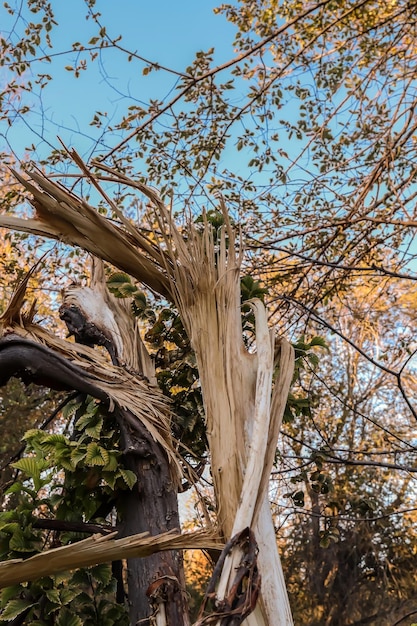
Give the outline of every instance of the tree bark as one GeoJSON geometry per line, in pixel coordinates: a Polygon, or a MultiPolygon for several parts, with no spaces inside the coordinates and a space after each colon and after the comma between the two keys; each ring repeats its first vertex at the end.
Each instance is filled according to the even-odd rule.
{"type": "MultiPolygon", "coordinates": [[[[130,434],[129,452],[127,454],[127,467],[137,475],[137,482],[131,491],[123,492],[121,510],[122,514],[121,537],[147,531],[153,536],[172,529],[180,528],[177,494],[177,488],[173,480],[167,457],[140,423],[138,429],[130,434]]],[[[189,624],[185,591],[185,583],[181,553],[177,551],[168,551],[163,553],[154,554],[144,559],[128,559],[128,589],[131,621],[134,625],[138,615],[149,616],[165,603],[166,624],[172,626],[189,624]]]]}

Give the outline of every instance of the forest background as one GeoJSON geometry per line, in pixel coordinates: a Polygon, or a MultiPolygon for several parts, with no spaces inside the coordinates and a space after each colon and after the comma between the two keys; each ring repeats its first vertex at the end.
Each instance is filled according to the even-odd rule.
{"type": "MultiPolygon", "coordinates": [[[[1,127],[3,165],[32,161],[98,204],[98,197],[77,174],[57,135],[90,163],[95,158],[157,188],[180,220],[212,210],[214,228],[219,194],[223,196],[233,219],[242,229],[246,251],[242,300],[261,294],[269,306],[271,324],[297,347],[298,368],[280,439],[270,490],[281,554],[296,625],[413,624],[417,614],[415,561],[417,549],[415,496],[417,391],[416,370],[416,150],[417,134],[416,99],[417,5],[413,0],[306,3],[244,0],[215,8],[217,3],[160,3],[153,12],[129,1],[110,8],[109,3],[88,1],[61,5],[39,1],[5,4],[1,10],[1,127]]],[[[28,290],[37,296],[43,323],[56,327],[59,289],[73,281],[89,280],[84,253],[26,236],[6,233],[1,247],[2,307],[27,269],[48,250],[39,278],[28,290]]],[[[15,474],[8,461],[17,459],[24,430],[43,422],[59,401],[34,389],[27,395],[14,380],[3,390],[1,455],[5,489],[15,474]]],[[[192,438],[203,439],[194,377],[187,381],[163,380],[192,438]]],[[[4,167],[1,197],[3,213],[28,211],[20,189],[4,167]]],[[[113,200],[140,223],[148,218],[147,206],[120,189],[113,189],[113,200]]],[[[151,344],[162,321],[157,310],[144,317],[143,325],[151,344]]],[[[168,339],[172,342],[172,328],[164,321],[168,339]]],[[[251,319],[247,313],[249,344],[251,319]]]]}

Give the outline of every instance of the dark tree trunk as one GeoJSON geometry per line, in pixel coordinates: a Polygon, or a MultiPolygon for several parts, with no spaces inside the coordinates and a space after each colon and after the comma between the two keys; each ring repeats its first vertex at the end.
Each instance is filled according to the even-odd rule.
{"type": "MultiPolygon", "coordinates": [[[[127,452],[128,466],[137,476],[137,482],[132,491],[124,493],[122,511],[123,516],[122,533],[124,537],[132,534],[147,531],[154,535],[180,527],[179,520],[177,490],[172,478],[167,456],[140,424],[141,432],[130,433],[134,450],[127,452]]],[[[135,624],[138,615],[149,616],[161,601],[165,603],[167,622],[170,626],[185,626],[189,623],[187,610],[181,552],[173,551],[151,555],[143,559],[128,559],[128,590],[130,609],[131,624],[135,624]]]]}
{"type": "MultiPolygon", "coordinates": [[[[136,474],[138,481],[131,492],[124,492],[121,504],[123,518],[122,537],[146,531],[156,534],[179,527],[177,490],[171,474],[167,455],[160,445],[154,441],[141,423],[130,412],[123,409],[116,409],[122,439],[129,468],[136,474]]],[[[131,626],[150,616],[161,601],[165,603],[167,622],[168,626],[187,626],[189,622],[186,606],[182,560],[180,553],[172,551],[155,554],[143,559],[130,559],[128,563],[128,589],[131,626]]],[[[105,402],[109,400],[104,392],[98,388],[86,372],[47,347],[9,333],[0,340],[0,387],[13,377],[18,377],[28,384],[32,382],[58,390],[74,390],[97,398],[105,402]]]]}

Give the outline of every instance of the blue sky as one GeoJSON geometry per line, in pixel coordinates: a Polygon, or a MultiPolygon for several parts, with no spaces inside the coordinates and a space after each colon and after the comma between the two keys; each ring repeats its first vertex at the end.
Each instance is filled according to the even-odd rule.
{"type": "MultiPolygon", "coordinates": [[[[126,63],[126,57],[112,50],[103,50],[101,61],[92,63],[87,59],[89,68],[76,79],[64,68],[76,61],[77,53],[54,57],[53,62],[34,65],[34,72],[44,71],[54,78],[40,94],[26,93],[23,98],[32,111],[22,119],[15,120],[10,128],[5,122],[0,122],[0,151],[13,150],[18,160],[25,157],[25,147],[35,145],[36,151],[30,155],[35,162],[47,157],[52,147],[59,147],[58,134],[68,147],[74,147],[87,161],[102,131],[89,125],[95,110],[107,113],[107,120],[117,122],[129,105],[148,103],[152,99],[166,100],[175,89],[177,77],[162,70],[143,77],[143,63],[126,63]]],[[[94,10],[102,14],[100,19],[111,38],[123,35],[121,43],[125,48],[135,51],[142,56],[178,71],[183,71],[193,60],[197,51],[215,47],[214,62],[219,64],[231,58],[235,53],[233,46],[235,29],[223,15],[215,15],[213,10],[222,0],[161,0],[153,3],[136,0],[98,0],[94,10]]],[[[52,1],[59,26],[52,30],[53,53],[70,50],[75,40],[86,44],[97,32],[97,26],[85,18],[87,10],[84,0],[52,1]]],[[[245,179],[256,177],[257,183],[267,183],[267,170],[262,173],[263,179],[247,167],[244,154],[237,152],[232,136],[223,162],[245,179]]],[[[10,32],[15,19],[0,5],[0,30],[6,39],[10,36],[12,40],[24,30],[23,19],[17,22],[17,35],[10,32]]],[[[301,164],[306,169],[297,171],[297,185],[308,179],[316,172],[306,151],[301,164]]],[[[303,146],[280,131],[281,145],[290,155],[297,155],[303,146]]],[[[277,114],[289,120],[297,113],[297,104],[289,100],[285,108],[277,114]]],[[[0,68],[0,81],[4,84],[9,78],[6,68],[0,68]]],[[[27,6],[26,1],[9,0],[10,6],[27,6]]],[[[25,19],[35,19],[26,9],[25,19]]],[[[238,88],[231,97],[239,99],[238,88]]],[[[28,71],[24,79],[31,78],[28,71]]]]}
{"type": "MultiPolygon", "coordinates": [[[[32,111],[27,120],[15,121],[11,129],[0,125],[0,132],[8,137],[0,136],[0,150],[12,148],[19,158],[23,157],[26,145],[37,145],[39,158],[50,152],[36,133],[45,137],[52,144],[58,146],[56,135],[60,135],[64,141],[77,147],[80,152],[88,151],[92,137],[100,135],[89,124],[95,109],[105,112],[109,119],[117,118],[130,104],[147,102],[151,99],[163,99],[175,88],[176,77],[163,71],[153,72],[145,77],[141,74],[142,67],[136,63],[128,64],[122,55],[110,50],[103,52],[103,63],[90,63],[87,71],[74,80],[65,67],[76,60],[76,54],[55,57],[51,63],[36,64],[35,70],[51,74],[54,78],[42,92],[42,97],[27,96],[26,100],[32,111]]],[[[233,56],[233,40],[235,29],[222,15],[215,15],[213,9],[220,4],[214,0],[159,0],[155,3],[130,0],[123,0],[117,3],[111,0],[98,0],[95,10],[102,14],[101,20],[112,39],[123,33],[122,45],[144,57],[181,72],[192,62],[196,51],[216,46],[215,61],[220,63],[233,56]]],[[[83,0],[71,0],[71,2],[52,2],[59,26],[52,30],[53,53],[70,49],[75,41],[87,42],[96,32],[97,28],[91,21],[85,19],[86,9],[83,0]]],[[[1,6],[0,11],[0,29],[3,36],[8,37],[14,19],[1,6]]],[[[4,69],[0,74],[2,83],[8,78],[4,69]]],[[[24,29],[20,22],[18,33],[24,29]]],[[[27,18],[34,19],[28,11],[27,18]]]]}

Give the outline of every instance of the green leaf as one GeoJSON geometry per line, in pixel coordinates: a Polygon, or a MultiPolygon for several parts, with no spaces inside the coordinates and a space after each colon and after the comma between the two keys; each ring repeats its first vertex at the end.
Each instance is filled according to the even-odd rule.
{"type": "Polygon", "coordinates": [[[75,571],[71,579],[71,584],[76,584],[80,586],[87,586],[90,584],[90,580],[88,571],[84,568],[75,571]]]}
{"type": "Polygon", "coordinates": [[[123,285],[127,283],[131,283],[131,277],[127,274],[123,272],[116,272],[112,273],[107,281],[107,286],[110,291],[117,290],[123,285]]]}
{"type": "Polygon", "coordinates": [[[313,367],[317,367],[319,363],[319,358],[316,354],[312,353],[308,353],[307,357],[313,367]]]}
{"type": "Polygon", "coordinates": [[[28,442],[35,438],[43,438],[44,434],[43,432],[38,430],[39,429],[29,429],[23,436],[23,441],[28,441],[28,442]]]}
{"type": "Polygon", "coordinates": [[[86,450],[85,446],[80,446],[78,447],[73,449],[71,453],[71,464],[73,469],[75,469],[79,463],[85,459],[86,455],[86,450]]]}
{"type": "Polygon", "coordinates": [[[85,433],[91,437],[95,439],[99,439],[103,425],[103,417],[99,417],[95,422],[91,424],[85,429],[85,433]]]}
{"type": "Polygon", "coordinates": [[[108,451],[100,446],[95,442],[91,442],[87,447],[86,459],[85,460],[88,465],[95,466],[104,466],[108,464],[109,460],[109,455],[108,451]]]}
{"type": "Polygon", "coordinates": [[[28,609],[34,606],[37,603],[31,603],[27,600],[21,599],[15,599],[9,601],[5,608],[0,617],[0,621],[6,621],[11,620],[15,618],[20,615],[28,609]]]}
{"type": "Polygon", "coordinates": [[[310,347],[314,347],[317,346],[322,347],[326,349],[328,349],[328,346],[325,339],[322,337],[318,336],[314,336],[310,342],[310,347]]]}
{"type": "Polygon", "coordinates": [[[42,442],[42,446],[47,452],[52,451],[60,444],[63,446],[68,446],[70,442],[69,439],[62,434],[53,433],[45,436],[42,442]]]}
{"type": "Polygon", "coordinates": [[[40,476],[40,472],[45,468],[45,463],[43,459],[39,460],[34,457],[25,457],[12,464],[12,468],[13,467],[22,471],[28,476],[32,478],[40,476]]]}
{"type": "Polygon", "coordinates": [[[92,415],[96,414],[100,407],[100,401],[90,396],[87,398],[89,401],[86,407],[86,414],[92,415]]]}
{"type": "Polygon", "coordinates": [[[22,530],[17,531],[11,536],[9,544],[10,549],[17,552],[32,552],[37,551],[33,541],[37,538],[34,536],[30,538],[26,536],[22,530]]]}
{"type": "Polygon", "coordinates": [[[123,297],[127,297],[132,296],[137,292],[137,287],[134,285],[130,283],[125,283],[120,286],[118,290],[119,292],[123,297]]]}
{"type": "Polygon", "coordinates": [[[69,444],[69,439],[64,435],[59,433],[52,433],[46,435],[43,440],[43,444],[50,443],[56,444],[59,443],[69,444]]]}
{"type": "Polygon", "coordinates": [[[14,494],[19,493],[23,490],[23,486],[21,482],[19,481],[17,481],[14,483],[6,490],[5,494],[14,494]]]}
{"type": "Polygon", "coordinates": [[[116,453],[112,452],[113,453],[109,453],[109,460],[108,462],[103,469],[107,472],[115,472],[117,469],[119,464],[118,457],[116,453]]]}
{"type": "Polygon", "coordinates": [[[58,618],[56,622],[56,626],[83,626],[82,620],[76,615],[70,611],[66,608],[63,608],[59,613],[58,618]]]}
{"type": "Polygon", "coordinates": [[[304,492],[301,490],[299,490],[291,495],[292,498],[295,506],[302,507],[304,506],[304,492]]]}
{"type": "Polygon", "coordinates": [[[102,476],[103,479],[106,483],[111,489],[114,489],[116,481],[119,475],[118,473],[103,471],[102,476]]]}
{"type": "Polygon", "coordinates": [[[107,564],[102,564],[92,567],[90,571],[93,577],[104,586],[108,585],[112,578],[112,574],[111,567],[107,564]]]}
{"type": "Polygon", "coordinates": [[[67,404],[63,409],[62,413],[64,418],[67,419],[71,418],[81,406],[82,404],[81,402],[73,401],[67,404]]]}
{"type": "Polygon", "coordinates": [[[14,521],[16,522],[10,522],[4,521],[6,522],[0,522],[0,529],[4,532],[10,534],[12,534],[20,530],[21,527],[19,522],[14,521]]]}
{"type": "Polygon", "coordinates": [[[267,292],[267,289],[261,287],[260,282],[255,280],[249,274],[241,279],[241,298],[242,302],[255,298],[260,298],[263,302],[264,297],[267,292]]]}
{"type": "Polygon", "coordinates": [[[60,595],[58,589],[54,588],[45,591],[46,596],[50,602],[55,603],[53,604],[59,605],[61,604],[60,595]]]}
{"type": "Polygon", "coordinates": [[[75,598],[80,595],[81,591],[79,588],[75,588],[73,587],[71,588],[65,588],[60,590],[60,597],[62,605],[67,605],[75,598]]]}
{"type": "Polygon", "coordinates": [[[90,424],[92,420],[92,416],[89,414],[83,414],[77,421],[75,425],[77,429],[81,431],[85,428],[90,424]]]}
{"type": "Polygon", "coordinates": [[[148,309],[148,305],[146,296],[142,291],[137,291],[133,296],[132,309],[135,316],[142,316],[146,314],[144,313],[149,313],[149,315],[154,315],[154,312],[148,309]]]}
{"type": "Polygon", "coordinates": [[[0,519],[1,523],[5,523],[12,522],[15,520],[16,516],[16,511],[11,510],[13,511],[8,510],[10,511],[1,511],[0,514],[0,519]]]}
{"type": "Polygon", "coordinates": [[[69,573],[67,572],[61,572],[56,574],[52,577],[50,577],[54,585],[58,586],[63,584],[67,585],[68,583],[69,577],[69,573]]]}
{"type": "Polygon", "coordinates": [[[0,591],[0,603],[1,607],[5,607],[8,602],[12,599],[19,595],[23,589],[22,585],[19,584],[4,588],[0,591]]]}
{"type": "Polygon", "coordinates": [[[137,480],[137,478],[134,472],[130,470],[126,470],[121,468],[119,471],[121,476],[128,487],[130,489],[132,489],[135,484],[137,480]]]}

